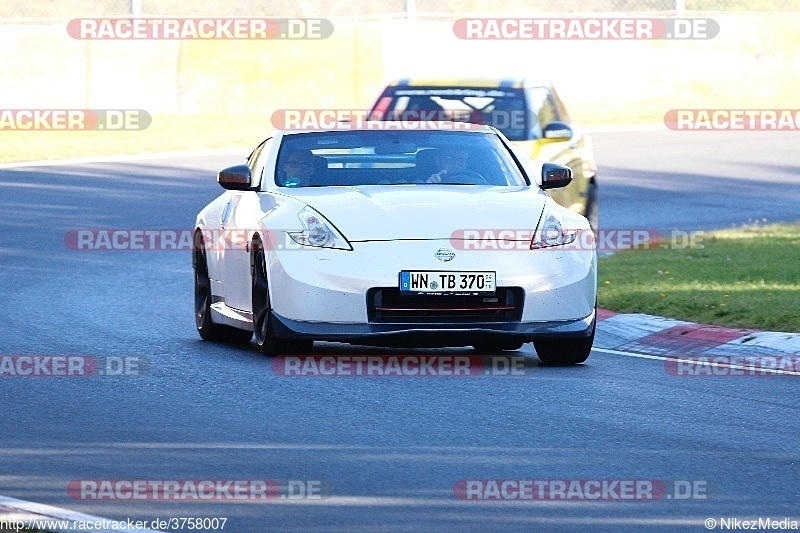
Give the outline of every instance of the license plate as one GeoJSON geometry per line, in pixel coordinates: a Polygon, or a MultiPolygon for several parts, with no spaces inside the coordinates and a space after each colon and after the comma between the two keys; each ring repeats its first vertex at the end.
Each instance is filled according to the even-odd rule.
{"type": "Polygon", "coordinates": [[[464,272],[442,271],[400,271],[400,291],[410,293],[495,293],[495,272],[464,272]]]}

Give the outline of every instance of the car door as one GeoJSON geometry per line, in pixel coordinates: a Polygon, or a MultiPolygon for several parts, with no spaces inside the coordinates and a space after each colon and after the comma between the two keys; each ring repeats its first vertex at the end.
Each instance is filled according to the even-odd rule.
{"type": "MultiPolygon", "coordinates": [[[[261,211],[259,204],[259,193],[254,191],[232,191],[228,209],[223,211],[222,232],[224,240],[222,266],[225,282],[225,302],[228,307],[249,312],[252,305],[250,269],[250,252],[248,246],[250,238],[256,230],[261,211]]],[[[259,184],[263,176],[271,145],[271,138],[255,149],[247,164],[251,167],[252,184],[259,184]]]]}

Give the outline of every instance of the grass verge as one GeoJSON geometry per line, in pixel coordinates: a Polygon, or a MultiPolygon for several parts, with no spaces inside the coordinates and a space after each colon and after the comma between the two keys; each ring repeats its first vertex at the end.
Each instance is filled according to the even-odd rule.
{"type": "Polygon", "coordinates": [[[701,249],[668,249],[623,251],[599,260],[598,301],[600,306],[618,312],[639,312],[695,322],[726,326],[800,333],[800,221],[799,223],[766,225],[754,224],[739,228],[703,234],[701,249]]]}

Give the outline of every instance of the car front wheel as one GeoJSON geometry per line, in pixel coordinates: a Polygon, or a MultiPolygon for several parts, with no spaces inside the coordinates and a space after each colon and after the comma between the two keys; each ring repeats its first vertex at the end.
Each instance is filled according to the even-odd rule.
{"type": "Polygon", "coordinates": [[[256,343],[263,354],[269,356],[274,356],[286,354],[310,354],[313,347],[313,341],[303,340],[283,339],[276,337],[274,329],[274,318],[271,311],[266,270],[266,260],[264,252],[256,242],[254,248],[252,286],[252,301],[253,323],[256,343]]]}
{"type": "Polygon", "coordinates": [[[543,363],[553,365],[573,365],[583,363],[589,357],[595,336],[596,320],[592,325],[591,335],[587,337],[577,337],[551,338],[534,340],[534,347],[538,357],[543,363]]]}
{"type": "Polygon", "coordinates": [[[597,182],[593,181],[589,183],[587,191],[587,203],[585,212],[585,216],[588,220],[592,229],[596,232],[598,230],[599,220],[599,210],[598,187],[597,182]]]}

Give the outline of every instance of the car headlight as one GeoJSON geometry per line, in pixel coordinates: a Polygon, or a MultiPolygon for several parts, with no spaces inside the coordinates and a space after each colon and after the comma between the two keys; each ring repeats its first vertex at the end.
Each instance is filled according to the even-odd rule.
{"type": "Polygon", "coordinates": [[[349,250],[353,249],[345,237],[322,215],[311,207],[307,206],[298,213],[298,217],[303,227],[302,231],[294,232],[287,232],[290,237],[297,243],[301,245],[316,247],[349,250]]]}
{"type": "Polygon", "coordinates": [[[532,249],[537,249],[571,244],[577,238],[578,230],[569,230],[564,228],[563,218],[549,206],[545,206],[536,231],[532,240],[530,247],[532,249]]]}

